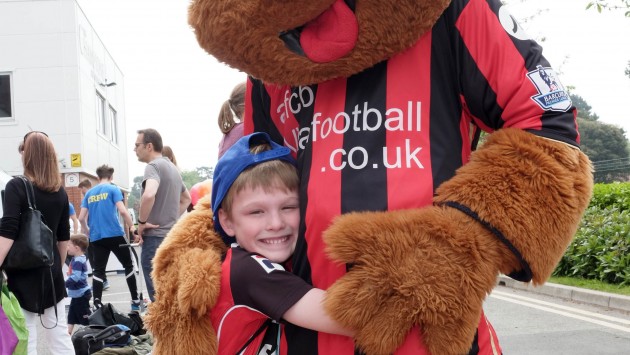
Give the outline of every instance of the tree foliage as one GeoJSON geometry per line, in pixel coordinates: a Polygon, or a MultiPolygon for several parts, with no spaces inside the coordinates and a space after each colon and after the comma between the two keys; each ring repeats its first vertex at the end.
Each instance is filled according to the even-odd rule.
{"type": "Polygon", "coordinates": [[[615,125],[599,122],[578,117],[578,123],[580,128],[581,140],[581,150],[594,162],[596,162],[619,159],[629,159],[628,146],[628,141],[625,136],[625,130],[615,125]]]}
{"type": "Polygon", "coordinates": [[[587,5],[586,9],[594,8],[600,13],[604,10],[625,10],[625,16],[630,18],[630,0],[596,0],[594,1],[590,1],[587,5]]]}
{"type": "Polygon", "coordinates": [[[212,178],[214,169],[213,167],[207,167],[198,167],[193,170],[188,170],[182,171],[182,178],[187,188],[189,189],[195,184],[202,181],[212,178]]]}
{"type": "Polygon", "coordinates": [[[143,176],[136,176],[133,180],[133,184],[128,199],[128,207],[133,209],[138,217],[140,200],[142,188],[141,184],[143,180],[143,176]]]}
{"type": "Polygon", "coordinates": [[[599,118],[599,116],[591,111],[592,108],[580,95],[570,94],[570,98],[573,104],[578,110],[578,116],[587,120],[592,121],[597,121],[599,118]]]}

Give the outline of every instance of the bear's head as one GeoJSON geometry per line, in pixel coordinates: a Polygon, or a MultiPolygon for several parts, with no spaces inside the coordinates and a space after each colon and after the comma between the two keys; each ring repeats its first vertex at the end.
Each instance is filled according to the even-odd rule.
{"type": "Polygon", "coordinates": [[[193,0],[189,10],[189,21],[202,48],[222,62],[268,83],[296,85],[308,85],[339,77],[346,77],[370,67],[408,48],[430,29],[451,0],[197,0],[193,0]]]}

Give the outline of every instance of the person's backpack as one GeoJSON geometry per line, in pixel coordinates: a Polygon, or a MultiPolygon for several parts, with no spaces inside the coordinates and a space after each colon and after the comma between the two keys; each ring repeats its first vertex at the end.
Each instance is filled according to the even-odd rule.
{"type": "Polygon", "coordinates": [[[130,329],[130,334],[137,336],[145,333],[142,319],[137,312],[132,312],[125,314],[119,311],[110,303],[106,303],[99,308],[90,315],[88,321],[90,325],[107,326],[118,324],[124,325],[130,329]]]}
{"type": "Polygon", "coordinates": [[[104,348],[111,347],[122,347],[127,346],[131,342],[130,329],[124,325],[116,324],[117,325],[105,326],[93,325],[82,327],[73,334],[71,338],[75,351],[76,355],[90,355],[104,348]]]}

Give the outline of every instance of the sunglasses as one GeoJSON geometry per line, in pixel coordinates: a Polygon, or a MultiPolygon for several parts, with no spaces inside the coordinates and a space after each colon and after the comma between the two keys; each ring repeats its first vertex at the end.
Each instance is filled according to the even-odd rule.
{"type": "Polygon", "coordinates": [[[45,132],[37,131],[31,131],[27,133],[24,135],[23,140],[20,144],[18,148],[18,150],[20,154],[23,153],[24,149],[24,145],[27,138],[27,137],[33,133],[40,133],[48,137],[48,136],[45,132]]]}
{"type": "Polygon", "coordinates": [[[31,131],[29,132],[24,135],[23,142],[25,142],[28,136],[34,133],[40,133],[46,136],[47,138],[48,136],[45,132],[37,131],[31,131]]]}

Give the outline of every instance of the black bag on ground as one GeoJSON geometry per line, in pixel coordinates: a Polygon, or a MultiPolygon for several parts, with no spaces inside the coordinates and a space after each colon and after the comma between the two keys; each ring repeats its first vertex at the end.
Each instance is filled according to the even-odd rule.
{"type": "Polygon", "coordinates": [[[108,326],[92,325],[81,328],[74,333],[71,338],[75,351],[76,355],[89,355],[107,347],[123,347],[128,345],[131,340],[129,327],[119,324],[108,326]]]}
{"type": "Polygon", "coordinates": [[[54,237],[52,232],[44,222],[42,214],[36,207],[33,187],[30,181],[24,176],[19,176],[24,183],[29,209],[21,215],[20,220],[18,237],[14,242],[7,255],[3,264],[3,268],[7,270],[26,270],[44,267],[49,267],[53,265],[54,259],[53,249],[54,243],[54,237]]]}
{"type": "Polygon", "coordinates": [[[88,321],[90,325],[109,326],[119,324],[127,326],[130,330],[131,334],[137,336],[145,333],[143,326],[143,322],[140,316],[135,312],[131,312],[128,314],[124,314],[119,311],[110,303],[106,303],[91,314],[88,321]]]}

